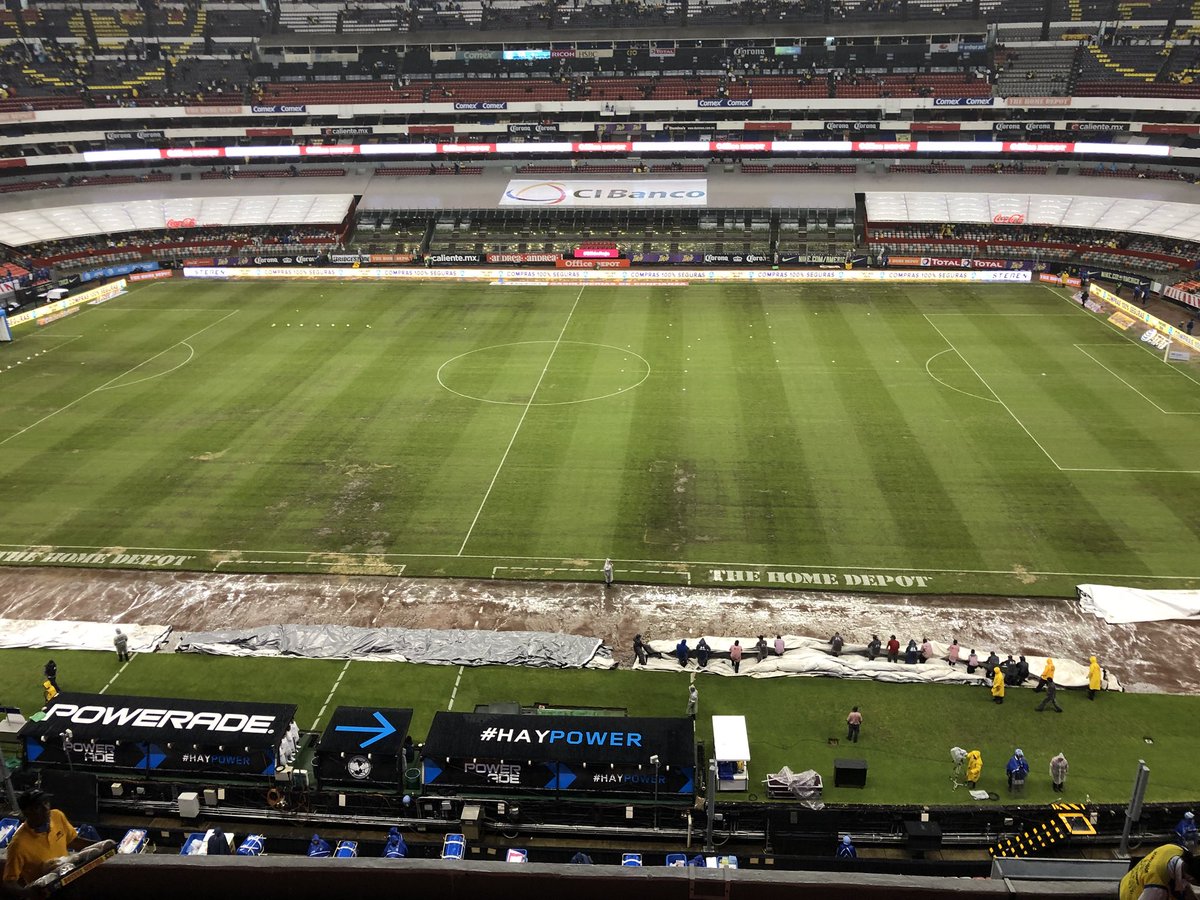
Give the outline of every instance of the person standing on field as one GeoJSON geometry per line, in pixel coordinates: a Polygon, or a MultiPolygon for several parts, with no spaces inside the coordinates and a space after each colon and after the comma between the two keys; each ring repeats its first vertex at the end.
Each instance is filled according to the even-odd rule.
{"type": "Polygon", "coordinates": [[[1090,658],[1088,678],[1088,700],[1094,700],[1097,692],[1102,688],[1103,678],[1102,670],[1098,662],[1097,657],[1093,655],[1090,658]]]}
{"type": "Polygon", "coordinates": [[[993,676],[992,685],[990,691],[993,702],[997,704],[1003,704],[1005,695],[1005,685],[1003,673],[999,666],[993,667],[993,676]]]}
{"type": "Polygon", "coordinates": [[[686,714],[694,721],[697,715],[698,699],[698,691],[694,682],[689,685],[687,706],[686,709],[686,714]]]}
{"type": "Polygon", "coordinates": [[[1034,710],[1039,712],[1043,711],[1047,705],[1051,705],[1056,712],[1061,712],[1063,711],[1057,702],[1056,696],[1057,688],[1053,678],[1047,678],[1044,683],[1044,687],[1046,692],[1046,696],[1039,705],[1034,710]]]}
{"type": "Polygon", "coordinates": [[[861,727],[862,717],[858,707],[854,706],[847,717],[847,723],[848,727],[847,740],[850,742],[857,743],[861,727]]]}
{"type": "Polygon", "coordinates": [[[60,690],[57,681],[57,673],[58,667],[54,660],[50,658],[44,666],[44,678],[52,684],[56,690],[60,690]]]}
{"type": "Polygon", "coordinates": [[[730,650],[730,658],[735,674],[738,673],[743,654],[743,649],[740,645],[740,641],[736,639],[730,650]]]}
{"type": "Polygon", "coordinates": [[[117,628],[115,634],[113,642],[118,658],[119,663],[130,661],[130,657],[127,649],[128,641],[127,637],[120,628],[117,628]]]}
{"type": "Polygon", "coordinates": [[[603,567],[603,573],[606,586],[611,586],[613,582],[614,568],[611,558],[606,558],[603,567]]]}
{"type": "Polygon", "coordinates": [[[1065,789],[1065,779],[1069,770],[1069,765],[1064,753],[1060,752],[1050,760],[1049,769],[1052,782],[1052,789],[1057,793],[1062,793],[1065,789]]]}

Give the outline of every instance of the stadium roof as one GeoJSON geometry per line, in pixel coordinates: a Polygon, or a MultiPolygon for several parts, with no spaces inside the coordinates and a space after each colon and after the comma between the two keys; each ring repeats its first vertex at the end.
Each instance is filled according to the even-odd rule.
{"type": "Polygon", "coordinates": [[[1047,194],[951,193],[920,192],[871,192],[866,197],[868,218],[875,222],[961,223],[1026,225],[1113,230],[1150,234],[1191,241],[1200,241],[1200,205],[1162,200],[1047,194]]]}
{"type": "Polygon", "coordinates": [[[345,218],[354,198],[353,194],[293,194],[281,195],[185,197],[69,205],[0,212],[0,241],[11,246],[83,236],[131,231],[216,226],[320,224],[338,224],[345,218]]]}

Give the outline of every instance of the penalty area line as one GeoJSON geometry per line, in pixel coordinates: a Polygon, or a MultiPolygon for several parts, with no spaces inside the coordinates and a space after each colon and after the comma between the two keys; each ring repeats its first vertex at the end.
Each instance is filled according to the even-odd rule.
{"type": "Polygon", "coordinates": [[[112,685],[131,663],[133,656],[131,656],[129,660],[124,663],[108,682],[99,692],[101,694],[105,694],[112,685]]]}
{"type": "Polygon", "coordinates": [[[458,673],[447,708],[448,711],[452,711],[464,670],[464,666],[460,665],[458,673]]]}
{"type": "Polygon", "coordinates": [[[327,697],[309,731],[316,731],[321,720],[333,697],[349,667],[351,660],[347,659],[344,664],[327,697]]]}

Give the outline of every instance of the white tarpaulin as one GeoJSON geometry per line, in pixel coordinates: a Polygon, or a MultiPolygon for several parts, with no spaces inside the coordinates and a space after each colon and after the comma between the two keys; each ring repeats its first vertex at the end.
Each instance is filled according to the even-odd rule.
{"type": "Polygon", "coordinates": [[[34,648],[80,650],[105,650],[115,652],[113,641],[117,626],[128,638],[128,650],[133,653],[152,652],[167,639],[171,627],[163,625],[120,624],[75,621],[23,620],[2,619],[0,623],[0,648],[34,648]]]}
{"type": "Polygon", "coordinates": [[[1200,591],[1188,590],[1149,590],[1115,586],[1085,584],[1077,586],[1078,597],[1082,608],[1111,624],[1122,624],[1158,621],[1200,619],[1200,591]]]}
{"type": "Polygon", "coordinates": [[[623,207],[661,207],[706,206],[708,196],[707,179],[648,179],[632,177],[602,180],[556,179],[537,180],[515,179],[510,181],[499,202],[499,206],[540,207],[585,207],[600,208],[623,207]]]}
{"type": "MultiPolygon", "coordinates": [[[[902,640],[900,663],[888,663],[886,656],[886,641],[883,655],[872,661],[867,659],[865,645],[845,644],[839,657],[833,656],[828,642],[821,639],[784,635],[785,649],[783,656],[775,655],[772,636],[768,636],[769,653],[761,663],[753,649],[754,640],[740,639],[743,656],[738,674],[752,677],[817,676],[875,680],[894,683],[938,683],[983,684],[984,672],[982,666],[969,675],[965,662],[971,648],[962,648],[960,662],[953,667],[946,661],[947,643],[931,641],[936,656],[927,663],[905,664],[903,652],[907,642],[902,640]]],[[[646,644],[654,654],[643,668],[659,671],[705,672],[718,675],[735,675],[728,653],[735,638],[706,636],[712,654],[705,669],[700,669],[694,654],[698,637],[687,639],[691,653],[686,667],[682,667],[674,654],[679,639],[650,641],[646,644]]],[[[1055,657],[1054,683],[1063,688],[1086,687],[1088,679],[1088,651],[1082,650],[1078,660],[1055,657]]],[[[1034,687],[1045,665],[1046,657],[1025,655],[1031,675],[1025,686],[1034,687]]],[[[1104,690],[1124,690],[1116,677],[1105,670],[1104,690]]],[[[1002,662],[1008,654],[1000,648],[976,647],[981,663],[994,648],[1002,662]]]]}

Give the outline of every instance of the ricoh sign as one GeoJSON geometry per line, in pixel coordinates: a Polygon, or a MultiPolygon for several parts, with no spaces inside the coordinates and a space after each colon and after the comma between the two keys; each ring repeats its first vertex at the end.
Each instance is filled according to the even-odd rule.
{"type": "Polygon", "coordinates": [[[499,206],[534,207],[661,207],[706,206],[708,199],[707,179],[572,180],[554,181],[518,180],[510,180],[499,202],[499,206]]]}

